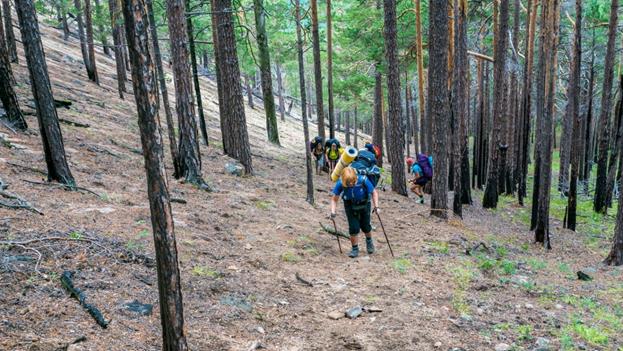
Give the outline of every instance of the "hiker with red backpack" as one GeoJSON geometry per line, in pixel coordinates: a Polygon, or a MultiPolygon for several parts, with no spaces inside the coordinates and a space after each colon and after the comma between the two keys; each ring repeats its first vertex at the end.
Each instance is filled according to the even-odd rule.
{"type": "Polygon", "coordinates": [[[423,189],[428,182],[432,180],[433,174],[433,161],[432,157],[422,153],[417,155],[416,159],[408,159],[407,163],[410,167],[411,172],[414,176],[414,178],[408,182],[412,184],[410,188],[419,198],[416,202],[422,204],[424,203],[424,196],[423,189]],[[412,163],[412,165],[408,164],[412,163]]]}

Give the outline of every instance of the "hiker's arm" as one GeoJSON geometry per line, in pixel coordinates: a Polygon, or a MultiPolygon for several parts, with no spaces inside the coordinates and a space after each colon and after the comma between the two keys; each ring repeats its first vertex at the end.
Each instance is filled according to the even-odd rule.
{"type": "Polygon", "coordinates": [[[339,200],[339,196],[333,195],[331,199],[330,210],[331,210],[331,214],[335,214],[336,212],[336,210],[337,204],[339,200]]]}
{"type": "Polygon", "coordinates": [[[379,199],[378,195],[378,191],[375,189],[372,194],[372,202],[373,208],[377,208],[379,207],[379,203],[378,199],[379,199]]]}

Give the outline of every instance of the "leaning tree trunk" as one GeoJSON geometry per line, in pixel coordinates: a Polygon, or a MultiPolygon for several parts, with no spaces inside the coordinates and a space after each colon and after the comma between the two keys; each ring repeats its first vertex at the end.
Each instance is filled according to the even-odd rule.
{"type": "MultiPolygon", "coordinates": [[[[209,141],[203,107],[198,71],[193,27],[192,16],[187,15],[187,26],[189,45],[189,50],[191,61],[191,67],[193,78],[194,88],[197,105],[201,134],[205,145],[209,145],[209,141]]],[[[186,7],[190,9],[190,0],[186,0],[186,7]]]]}
{"type": "MultiPolygon", "coordinates": [[[[163,67],[155,19],[152,0],[146,0],[147,12],[149,15],[149,31],[152,43],[154,54],[154,59],[157,71],[157,75],[159,83],[159,89],[162,99],[162,108],[165,113],[168,132],[168,136],[170,149],[174,171],[173,175],[175,179],[182,177],[182,171],[179,162],[179,154],[176,140],[175,127],[170,105],[167,85],[163,67]]],[[[119,50],[119,56],[121,56],[121,60],[123,60],[123,56],[119,50]]],[[[120,68],[118,65],[117,72],[119,73],[120,68]]],[[[126,70],[121,67],[122,72],[126,70]]],[[[117,56],[117,51],[115,51],[115,56],[117,56]]],[[[112,2],[117,0],[108,0],[112,2]]]]}
{"type": "Polygon", "coordinates": [[[303,150],[305,150],[305,156],[307,180],[307,202],[313,205],[314,203],[314,192],[312,166],[311,157],[311,153],[307,151],[309,143],[309,133],[307,113],[305,107],[307,101],[306,92],[304,61],[303,52],[304,48],[303,45],[300,9],[300,0],[295,0],[295,11],[297,40],[297,51],[299,74],[299,79],[300,83],[299,86],[301,98],[301,106],[304,135],[304,141],[303,150]]]}
{"type": "Polygon", "coordinates": [[[147,188],[156,256],[162,335],[162,349],[169,351],[184,351],[188,349],[184,328],[183,305],[180,274],[172,213],[164,162],[164,154],[157,113],[157,85],[154,65],[149,52],[147,8],[142,0],[125,0],[123,9],[127,39],[131,61],[133,86],[138,115],[138,121],[141,137],[147,180],[147,188]]]}
{"type": "Polygon", "coordinates": [[[328,106],[328,114],[329,122],[330,138],[335,138],[335,121],[333,80],[333,65],[332,30],[332,21],[331,4],[331,0],[327,0],[326,8],[327,24],[327,84],[328,106]]]}
{"type": "Polygon", "coordinates": [[[18,59],[16,41],[15,34],[14,34],[12,18],[10,0],[2,0],[3,14],[4,18],[5,34],[4,32],[8,54],[10,62],[14,63],[18,63],[18,59]]]}
{"type": "Polygon", "coordinates": [[[94,82],[99,85],[99,78],[97,70],[94,47],[94,39],[92,17],[91,3],[90,0],[85,0],[85,6],[84,10],[85,16],[86,36],[88,52],[89,60],[89,67],[87,67],[87,72],[90,80],[94,82]]]}
{"type": "Polygon", "coordinates": [[[565,227],[574,231],[576,230],[577,206],[577,183],[579,171],[580,155],[582,146],[581,143],[580,113],[579,109],[580,105],[581,56],[582,52],[581,46],[582,28],[582,0],[575,0],[576,18],[574,32],[574,42],[571,69],[568,92],[568,98],[569,102],[567,113],[572,114],[569,118],[573,121],[572,132],[572,142],[570,143],[571,171],[566,220],[565,227]]]}
{"type": "Polygon", "coordinates": [[[268,140],[272,143],[278,145],[280,144],[274,98],[270,57],[268,42],[268,37],[266,31],[265,22],[266,12],[264,6],[263,0],[254,0],[254,7],[257,37],[260,65],[263,100],[266,117],[266,124],[268,140]]]}
{"type": "Polygon", "coordinates": [[[48,181],[56,181],[71,186],[75,186],[75,181],[70,171],[65,154],[63,140],[50,82],[34,4],[32,0],[18,0],[16,6],[28,69],[30,76],[31,87],[34,98],[48,173],[48,181]]]}
{"type": "Polygon", "coordinates": [[[407,191],[403,158],[404,152],[404,131],[402,123],[402,111],[400,97],[400,81],[397,40],[396,0],[384,0],[384,33],[386,57],[388,68],[387,75],[388,97],[388,117],[390,138],[389,157],[392,168],[392,190],[401,195],[408,196],[407,191]]]}
{"type": "Polygon", "coordinates": [[[197,130],[194,107],[192,100],[191,70],[189,65],[188,42],[188,35],[185,17],[185,5],[183,0],[167,0],[167,14],[170,37],[172,68],[175,86],[176,98],[176,109],[178,117],[179,135],[179,164],[181,172],[179,176],[184,178],[189,183],[194,184],[206,190],[210,190],[209,185],[203,180],[201,172],[201,162],[199,146],[197,138],[197,130]]]}
{"type": "MultiPolygon", "coordinates": [[[[123,100],[124,96],[123,93],[126,92],[125,83],[127,79],[125,64],[125,59],[123,53],[122,45],[123,41],[122,37],[123,35],[120,23],[120,11],[117,7],[117,0],[108,0],[111,21],[112,35],[114,47],[113,50],[115,58],[117,77],[117,81],[119,97],[123,100]]],[[[146,4],[151,7],[151,0],[146,4]]],[[[153,11],[149,11],[150,15],[153,11]]],[[[159,53],[156,50],[156,55],[159,53]]]]}
{"type": "Polygon", "coordinates": [[[218,24],[218,19],[216,15],[216,5],[215,1],[210,1],[211,9],[212,38],[214,51],[215,73],[217,86],[218,104],[220,128],[222,132],[221,135],[223,148],[223,152],[227,154],[231,148],[228,144],[229,142],[228,138],[226,138],[226,133],[222,133],[228,126],[229,122],[228,112],[225,108],[223,98],[223,84],[221,74],[221,61],[218,48],[218,36],[217,32],[218,24]]]}
{"type": "MultiPolygon", "coordinates": [[[[375,79],[374,102],[374,107],[372,140],[374,144],[381,146],[383,145],[383,137],[384,133],[383,124],[382,100],[383,98],[381,73],[379,71],[380,66],[377,62],[376,68],[375,79]]],[[[377,162],[378,166],[381,167],[383,166],[383,161],[382,156],[377,162]]]]}
{"type": "Polygon", "coordinates": [[[28,127],[21,110],[19,106],[19,101],[12,84],[13,78],[7,53],[3,41],[0,41],[0,83],[0,100],[6,112],[9,123],[15,128],[23,131],[27,129],[28,127]]]}
{"type": "Polygon", "coordinates": [[[599,139],[599,143],[597,167],[597,176],[594,203],[594,211],[600,213],[605,213],[607,209],[606,203],[607,193],[607,173],[608,151],[610,123],[610,115],[612,99],[612,90],[614,70],[614,59],[616,44],[615,45],[618,19],[618,0],[612,0],[611,7],[606,55],[604,63],[604,78],[602,92],[601,110],[597,129],[596,133],[599,139]]]}
{"type": "Polygon", "coordinates": [[[318,19],[317,0],[311,0],[312,39],[313,43],[314,76],[316,103],[316,107],[318,130],[318,135],[324,139],[326,139],[324,117],[323,99],[322,78],[321,63],[320,50],[320,42],[318,23],[318,19]]]}
{"type": "Polygon", "coordinates": [[[504,133],[505,135],[506,111],[506,59],[508,44],[508,35],[509,5],[508,0],[501,0],[499,14],[499,25],[495,41],[494,83],[494,117],[492,137],[489,148],[490,152],[489,166],[485,191],[482,204],[484,208],[496,208],[498,203],[500,179],[499,174],[504,173],[505,161],[502,165],[503,155],[507,147],[504,133]]]}
{"type": "Polygon", "coordinates": [[[280,116],[282,121],[285,121],[285,105],[284,92],[283,81],[281,65],[280,64],[276,64],[277,83],[278,95],[279,110],[280,116]]]}
{"type": "Polygon", "coordinates": [[[233,18],[230,9],[232,8],[231,0],[215,0],[216,6],[217,28],[219,57],[220,61],[223,101],[228,112],[228,116],[229,126],[223,131],[230,147],[227,151],[228,155],[240,161],[245,168],[245,173],[252,176],[253,172],[251,153],[247,129],[242,90],[240,80],[240,72],[237,55],[233,18]]]}
{"type": "Polygon", "coordinates": [[[90,66],[90,61],[88,48],[83,19],[83,12],[81,2],[81,0],[74,0],[74,4],[76,12],[75,16],[78,27],[78,33],[83,61],[89,79],[91,79],[90,66]]]}

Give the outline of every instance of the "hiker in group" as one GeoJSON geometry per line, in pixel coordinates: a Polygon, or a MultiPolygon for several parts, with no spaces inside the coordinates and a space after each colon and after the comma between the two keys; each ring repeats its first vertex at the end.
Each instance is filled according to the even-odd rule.
{"type": "Polygon", "coordinates": [[[341,196],[344,201],[344,207],[349,226],[349,232],[352,249],[348,257],[355,258],[359,255],[358,236],[360,230],[364,232],[366,239],[366,247],[368,254],[372,254],[375,250],[371,234],[372,229],[371,222],[371,211],[379,211],[378,202],[378,194],[373,183],[367,177],[362,175],[358,175],[356,170],[352,167],[348,167],[343,170],[341,177],[337,182],[334,188],[330,206],[331,212],[330,214],[331,218],[335,218],[337,204],[341,196]]]}
{"type": "MultiPolygon", "coordinates": [[[[411,184],[410,190],[415,193],[419,198],[416,202],[422,204],[424,203],[424,196],[423,189],[428,182],[432,180],[433,174],[433,161],[432,156],[428,156],[420,152],[415,160],[411,160],[413,166],[410,166],[411,172],[415,177],[409,181],[411,184]]],[[[409,160],[407,160],[407,164],[409,164],[409,160]]]]}
{"type": "Polygon", "coordinates": [[[326,160],[329,166],[329,174],[332,173],[343,152],[343,150],[340,145],[339,141],[335,139],[329,139],[325,144],[325,150],[326,160]]]}
{"type": "Polygon", "coordinates": [[[316,174],[320,176],[325,165],[324,153],[323,138],[317,135],[310,143],[310,149],[315,159],[316,174]]]}
{"type": "Polygon", "coordinates": [[[408,173],[411,173],[412,171],[413,164],[415,163],[415,159],[411,157],[407,157],[409,158],[406,158],[407,170],[408,173]]]}
{"type": "Polygon", "coordinates": [[[375,155],[376,159],[376,160],[380,160],[382,157],[382,150],[380,146],[376,144],[370,142],[366,142],[364,146],[366,150],[373,153],[375,155]]]}

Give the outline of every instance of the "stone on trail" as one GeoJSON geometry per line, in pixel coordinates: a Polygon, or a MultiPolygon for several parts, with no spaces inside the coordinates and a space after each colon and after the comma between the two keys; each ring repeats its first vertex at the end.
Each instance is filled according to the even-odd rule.
{"type": "Polygon", "coordinates": [[[226,163],[225,166],[225,171],[227,174],[234,175],[239,177],[243,175],[244,167],[239,164],[235,163],[226,163]]]}
{"type": "Polygon", "coordinates": [[[496,351],[509,351],[511,348],[511,346],[507,344],[503,343],[500,343],[496,345],[494,349],[496,351]]]}
{"type": "Polygon", "coordinates": [[[549,351],[550,349],[550,340],[546,338],[540,337],[536,339],[536,346],[534,349],[534,351],[549,351]]]}
{"type": "Polygon", "coordinates": [[[585,273],[581,271],[578,271],[577,274],[579,280],[584,281],[591,281],[593,280],[592,277],[585,273]]]}
{"type": "Polygon", "coordinates": [[[361,315],[363,312],[363,310],[361,306],[356,306],[346,311],[346,316],[351,319],[354,319],[361,315]]]}
{"type": "Polygon", "coordinates": [[[345,317],[345,313],[340,311],[333,311],[328,314],[328,317],[333,320],[338,320],[344,317],[345,317]]]}
{"type": "Polygon", "coordinates": [[[370,306],[368,307],[364,307],[364,309],[366,312],[370,312],[372,313],[376,312],[380,312],[384,311],[380,308],[376,306],[370,306]]]}
{"type": "Polygon", "coordinates": [[[136,300],[133,301],[128,303],[124,304],[125,309],[126,309],[132,312],[138,313],[139,315],[148,316],[152,314],[153,309],[153,305],[151,304],[143,304],[136,300]]]}
{"type": "Polygon", "coordinates": [[[436,348],[440,348],[442,345],[443,344],[439,341],[435,343],[434,346],[436,348]]]}

